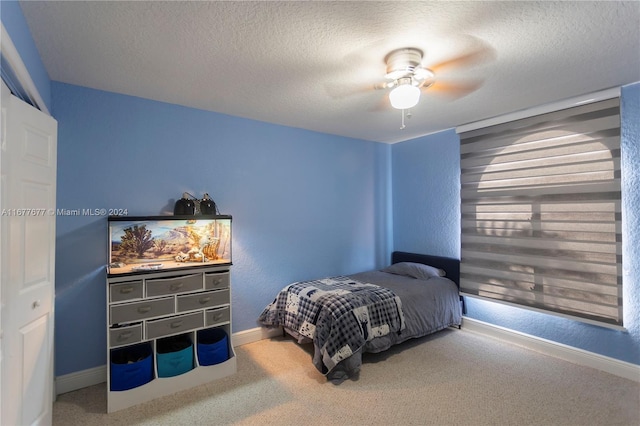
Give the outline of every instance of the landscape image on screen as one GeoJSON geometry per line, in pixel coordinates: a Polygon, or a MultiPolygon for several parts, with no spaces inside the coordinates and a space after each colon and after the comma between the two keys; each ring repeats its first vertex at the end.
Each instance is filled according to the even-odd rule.
{"type": "Polygon", "coordinates": [[[116,221],[109,221],[110,246],[109,255],[109,274],[178,268],[187,266],[231,263],[231,218],[208,219],[175,219],[116,221]]]}

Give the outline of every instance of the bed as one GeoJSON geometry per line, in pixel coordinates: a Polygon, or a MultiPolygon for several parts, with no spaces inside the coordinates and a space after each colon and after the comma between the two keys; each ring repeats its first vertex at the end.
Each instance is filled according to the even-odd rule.
{"type": "Polygon", "coordinates": [[[357,378],[362,364],[362,354],[380,352],[407,340],[428,335],[452,326],[460,327],[462,320],[462,306],[459,294],[459,260],[451,258],[396,251],[392,253],[391,264],[386,268],[347,275],[292,283],[282,289],[260,315],[258,321],[268,328],[280,327],[300,343],[314,343],[313,365],[331,381],[337,384],[348,378],[357,378]]]}

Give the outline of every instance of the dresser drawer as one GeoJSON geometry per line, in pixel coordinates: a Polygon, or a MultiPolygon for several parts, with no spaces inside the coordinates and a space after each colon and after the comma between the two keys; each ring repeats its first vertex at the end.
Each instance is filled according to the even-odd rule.
{"type": "Polygon", "coordinates": [[[230,310],[228,306],[209,310],[205,311],[205,327],[214,326],[222,323],[226,323],[230,321],[230,310]]]}
{"type": "Polygon", "coordinates": [[[203,287],[203,274],[199,273],[200,274],[186,275],[176,277],[152,279],[146,280],[146,293],[147,297],[166,295],[201,290],[203,287]]]}
{"type": "Polygon", "coordinates": [[[141,279],[136,281],[132,281],[114,284],[110,284],[109,290],[110,296],[110,302],[117,302],[135,299],[141,299],[143,296],[143,284],[141,279]]]}
{"type": "Polygon", "coordinates": [[[219,272],[209,273],[205,274],[205,289],[209,290],[216,289],[228,288],[230,285],[230,273],[227,271],[223,272],[219,272]]]}
{"type": "Polygon", "coordinates": [[[110,347],[115,347],[123,345],[126,345],[142,341],[142,323],[129,326],[125,327],[111,328],[109,331],[109,339],[110,347]]]}
{"type": "Polygon", "coordinates": [[[223,305],[229,303],[229,289],[210,291],[194,294],[178,296],[177,305],[177,312],[183,312],[191,310],[223,305]]]}
{"type": "Polygon", "coordinates": [[[146,338],[151,339],[176,334],[204,327],[203,312],[194,312],[194,313],[176,316],[173,316],[169,318],[147,321],[146,324],[146,338]]]}
{"type": "Polygon", "coordinates": [[[132,322],[155,317],[174,313],[174,297],[165,298],[118,305],[110,305],[110,325],[114,324],[132,322]]]}

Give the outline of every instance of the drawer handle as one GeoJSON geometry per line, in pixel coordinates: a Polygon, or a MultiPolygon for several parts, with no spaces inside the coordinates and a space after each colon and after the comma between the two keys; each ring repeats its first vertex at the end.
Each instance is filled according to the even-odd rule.
{"type": "Polygon", "coordinates": [[[132,292],[133,290],[133,286],[129,286],[125,287],[122,287],[120,290],[120,294],[127,294],[132,292]]]}
{"type": "Polygon", "coordinates": [[[212,320],[217,321],[215,320],[220,320],[222,318],[222,314],[221,313],[217,313],[212,315],[212,320]]]}
{"type": "Polygon", "coordinates": [[[184,282],[181,282],[170,285],[170,289],[172,291],[176,291],[182,288],[184,284],[182,283],[184,282]]]}
{"type": "Polygon", "coordinates": [[[199,303],[201,304],[205,304],[208,303],[211,299],[211,297],[207,296],[208,297],[203,297],[199,299],[199,303]]]}
{"type": "Polygon", "coordinates": [[[170,324],[170,328],[174,328],[172,329],[178,328],[182,326],[183,322],[182,320],[177,320],[179,321],[175,321],[170,324]]]}
{"type": "Polygon", "coordinates": [[[152,306],[142,306],[137,309],[138,312],[142,314],[150,312],[152,308],[150,307],[152,306]]]}
{"type": "Polygon", "coordinates": [[[127,331],[118,335],[118,340],[122,341],[123,340],[129,339],[132,335],[133,334],[131,331],[127,331]]]}

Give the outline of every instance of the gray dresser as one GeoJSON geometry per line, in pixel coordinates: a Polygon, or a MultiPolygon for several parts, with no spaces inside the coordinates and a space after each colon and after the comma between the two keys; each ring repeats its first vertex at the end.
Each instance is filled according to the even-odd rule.
{"type": "MultiPolygon", "coordinates": [[[[230,265],[186,268],[169,271],[159,271],[121,276],[107,276],[107,286],[108,412],[112,412],[230,375],[236,372],[236,360],[231,339],[231,294],[230,265]],[[123,378],[113,374],[130,374],[114,370],[120,365],[114,365],[116,355],[141,346],[150,351],[151,381],[125,390],[115,390],[114,381],[123,378]],[[192,367],[186,372],[170,377],[163,377],[158,374],[158,341],[177,336],[192,342],[192,367]],[[199,333],[215,328],[223,329],[227,336],[228,359],[213,365],[201,365],[198,350],[199,333]]],[[[136,372],[131,373],[134,381],[136,372]]]]}

